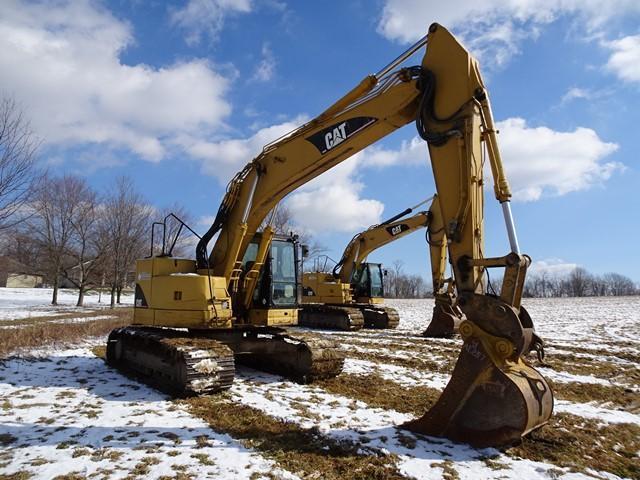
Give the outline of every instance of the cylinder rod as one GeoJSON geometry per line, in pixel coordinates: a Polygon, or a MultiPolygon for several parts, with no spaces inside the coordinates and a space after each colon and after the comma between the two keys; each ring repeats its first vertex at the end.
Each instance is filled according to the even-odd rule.
{"type": "Polygon", "coordinates": [[[509,200],[501,203],[506,226],[510,244],[511,251],[519,255],[520,255],[520,251],[519,247],[516,233],[512,214],[509,200]]]}
{"type": "Polygon", "coordinates": [[[425,35],[413,45],[394,60],[391,62],[377,73],[376,72],[375,76],[378,80],[405,60],[418,50],[420,48],[427,43],[427,39],[428,35],[425,35]]]}
{"type": "Polygon", "coordinates": [[[242,218],[242,223],[246,223],[248,218],[249,212],[252,206],[254,196],[258,181],[259,175],[256,170],[255,176],[251,185],[251,189],[245,207],[242,218]]]}

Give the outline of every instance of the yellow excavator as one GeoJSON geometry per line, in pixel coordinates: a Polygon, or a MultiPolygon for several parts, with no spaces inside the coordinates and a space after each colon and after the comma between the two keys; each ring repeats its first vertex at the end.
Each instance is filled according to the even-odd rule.
{"type": "Polygon", "coordinates": [[[293,335],[281,326],[297,324],[295,264],[297,250],[295,238],[276,238],[269,226],[259,233],[259,226],[287,194],[407,123],[414,122],[428,146],[457,294],[457,303],[466,317],[459,327],[464,343],[450,381],[437,402],[420,418],[404,426],[413,431],[481,446],[510,444],[548,421],[553,408],[553,395],[545,379],[525,359],[525,355],[540,342],[521,300],[529,257],[520,253],[509,206],[510,192],[502,167],[489,100],[475,58],[444,28],[434,23],[425,37],[375,75],[371,75],[317,117],[269,145],[231,180],[211,228],[199,239],[195,260],[177,259],[161,254],[137,262],[134,325],[115,330],[108,336],[107,361],[117,367],[135,372],[151,383],[184,393],[206,393],[228,388],[233,378],[234,360],[305,381],[337,375],[341,370],[344,358],[336,343],[303,333],[293,335]],[[512,252],[500,258],[485,258],[483,243],[484,161],[490,163],[495,195],[503,211],[512,252]],[[504,281],[499,295],[488,295],[484,280],[487,268],[504,268],[504,281]],[[419,65],[402,68],[401,64],[424,46],[426,50],[419,65]],[[214,246],[209,253],[208,245],[217,234],[214,246]],[[265,296],[255,293],[259,284],[265,296]]]}
{"type": "Polygon", "coordinates": [[[429,212],[421,211],[409,217],[405,217],[428,200],[398,214],[383,222],[355,235],[348,244],[339,260],[331,272],[304,272],[302,278],[303,291],[301,308],[299,312],[299,325],[312,328],[321,328],[343,330],[357,330],[363,327],[383,329],[396,328],[399,322],[398,312],[393,308],[382,305],[384,298],[384,275],[380,264],[365,261],[373,251],[407,235],[427,227],[429,223],[429,212]]]}

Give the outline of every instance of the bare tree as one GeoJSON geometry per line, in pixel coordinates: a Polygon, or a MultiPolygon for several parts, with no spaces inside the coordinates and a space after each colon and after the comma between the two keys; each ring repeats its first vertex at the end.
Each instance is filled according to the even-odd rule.
{"type": "Polygon", "coordinates": [[[629,278],[623,275],[615,273],[608,273],[603,276],[603,280],[606,285],[607,292],[609,295],[616,296],[633,295],[638,293],[634,282],[629,278]]]}
{"type": "MultiPolygon", "coordinates": [[[[292,213],[286,204],[279,204],[275,211],[275,216],[268,215],[261,225],[260,230],[264,229],[267,225],[271,225],[275,233],[283,235],[296,234],[300,243],[306,246],[306,256],[303,263],[305,270],[313,271],[318,265],[320,260],[330,259],[326,255],[328,249],[314,238],[312,234],[301,227],[295,224],[292,213]]],[[[330,263],[335,263],[332,259],[330,263]]]]}
{"type": "Polygon", "coordinates": [[[86,183],[77,177],[69,176],[54,178],[46,176],[40,183],[38,188],[34,194],[34,198],[30,205],[32,209],[32,214],[26,223],[28,235],[37,243],[42,254],[37,259],[39,268],[42,268],[53,287],[52,304],[57,306],[58,290],[60,278],[63,274],[73,233],[73,220],[86,188],[86,183]]]}
{"type": "Polygon", "coordinates": [[[39,143],[32,131],[29,123],[13,99],[3,97],[0,101],[0,230],[5,229],[17,223],[20,219],[17,214],[26,203],[34,192],[39,176],[36,166],[36,153],[39,143]]]}
{"type": "Polygon", "coordinates": [[[102,225],[100,237],[108,244],[108,256],[109,280],[111,288],[111,308],[115,307],[115,302],[120,303],[121,292],[127,281],[127,274],[134,269],[134,264],[136,259],[144,256],[146,250],[145,246],[149,229],[152,209],[135,190],[132,180],[127,177],[119,177],[116,182],[115,190],[107,196],[104,207],[104,221],[102,225]]]}
{"type": "Polygon", "coordinates": [[[578,267],[572,270],[567,279],[569,291],[571,296],[576,297],[580,297],[587,296],[590,282],[591,282],[591,276],[587,270],[581,267],[578,267]]]}
{"type": "Polygon", "coordinates": [[[89,187],[84,180],[79,180],[80,187],[77,192],[77,204],[71,219],[72,236],[68,248],[68,257],[73,260],[65,266],[62,272],[66,279],[76,286],[79,291],[78,295],[77,306],[83,306],[85,291],[97,282],[96,274],[102,265],[102,261],[107,249],[105,244],[100,239],[100,206],[96,192],[89,187]]]}

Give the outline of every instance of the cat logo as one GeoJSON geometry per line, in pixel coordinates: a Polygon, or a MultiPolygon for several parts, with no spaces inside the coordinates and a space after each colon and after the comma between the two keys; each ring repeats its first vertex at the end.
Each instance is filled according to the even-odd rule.
{"type": "Polygon", "coordinates": [[[395,236],[401,233],[402,231],[402,226],[400,225],[398,225],[391,228],[391,235],[394,236],[395,236]]]}
{"type": "Polygon", "coordinates": [[[403,224],[399,224],[391,226],[386,227],[386,231],[392,236],[394,237],[401,234],[406,231],[410,229],[409,225],[402,223],[403,224]]]}
{"type": "Polygon", "coordinates": [[[373,117],[354,117],[332,125],[320,130],[305,139],[312,143],[318,150],[321,154],[325,154],[352,137],[375,123],[377,119],[373,117]]]}
{"type": "Polygon", "coordinates": [[[326,149],[329,150],[335,146],[342,142],[347,138],[346,129],[346,122],[344,122],[334,128],[330,131],[325,134],[325,141],[326,149]]]}

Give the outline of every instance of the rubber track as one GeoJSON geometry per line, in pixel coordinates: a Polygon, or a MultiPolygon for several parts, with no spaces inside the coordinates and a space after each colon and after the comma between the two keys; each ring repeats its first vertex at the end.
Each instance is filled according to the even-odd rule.
{"type": "Polygon", "coordinates": [[[168,393],[180,395],[190,395],[211,394],[230,388],[235,375],[235,362],[232,350],[215,340],[195,337],[185,332],[145,327],[125,327],[114,330],[110,333],[107,345],[107,362],[111,365],[135,376],[146,383],[168,393]],[[116,358],[117,349],[126,349],[128,359],[116,358]],[[139,359],[139,363],[133,364],[131,358],[139,359]]]}
{"type": "Polygon", "coordinates": [[[257,353],[248,355],[238,355],[237,362],[260,370],[278,374],[301,383],[309,383],[316,380],[332,378],[340,374],[343,368],[345,356],[338,343],[331,339],[321,339],[314,336],[296,332],[295,336],[283,333],[271,334],[258,334],[257,338],[267,343],[269,347],[270,353],[266,354],[257,353]]]}
{"type": "Polygon", "coordinates": [[[319,304],[303,304],[298,316],[298,325],[304,327],[322,329],[329,329],[347,331],[353,331],[362,329],[365,324],[365,319],[361,309],[346,306],[319,304]]]}

